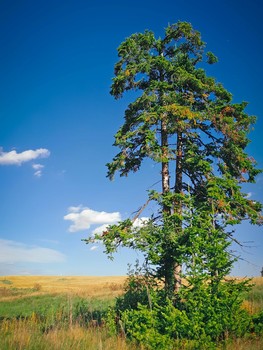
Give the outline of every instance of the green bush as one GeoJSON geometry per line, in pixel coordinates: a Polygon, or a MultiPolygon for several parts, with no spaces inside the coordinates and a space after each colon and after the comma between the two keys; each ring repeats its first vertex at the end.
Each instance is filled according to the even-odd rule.
{"type": "Polygon", "coordinates": [[[247,332],[250,326],[251,319],[248,313],[240,307],[243,300],[241,291],[249,287],[246,282],[236,283],[232,281],[227,281],[225,282],[219,282],[215,284],[207,283],[196,284],[194,288],[182,288],[181,293],[184,299],[178,306],[184,310],[191,321],[191,328],[188,334],[185,334],[186,338],[197,339],[204,336],[208,337],[213,341],[217,341],[225,339],[232,335],[234,336],[241,337],[247,332]]]}
{"type": "Polygon", "coordinates": [[[262,335],[263,333],[263,311],[260,311],[262,312],[256,314],[252,316],[252,324],[251,331],[257,335],[262,335]]]}
{"type": "Polygon", "coordinates": [[[121,318],[126,335],[129,339],[136,340],[138,343],[143,345],[145,349],[149,350],[154,349],[159,350],[167,349],[172,349],[172,343],[171,339],[168,334],[164,334],[159,331],[160,325],[159,311],[158,308],[150,310],[147,306],[139,304],[137,310],[127,310],[122,313],[121,318]]]}
{"type": "Polygon", "coordinates": [[[202,280],[190,287],[183,286],[178,297],[175,301],[166,298],[164,290],[155,286],[152,280],[142,275],[134,275],[129,277],[125,289],[125,294],[117,300],[115,308],[111,310],[107,322],[113,331],[124,334],[129,339],[134,341],[145,349],[150,350],[160,349],[165,350],[175,349],[208,350],[216,349],[218,343],[233,337],[242,337],[253,328],[255,333],[259,334],[262,330],[262,313],[251,320],[251,316],[241,307],[245,290],[250,288],[248,282],[224,281],[215,281],[211,283],[206,280],[202,280]]]}

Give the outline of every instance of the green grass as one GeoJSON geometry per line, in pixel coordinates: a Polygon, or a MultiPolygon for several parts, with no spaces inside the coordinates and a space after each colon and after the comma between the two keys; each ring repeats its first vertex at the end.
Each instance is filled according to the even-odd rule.
{"type": "Polygon", "coordinates": [[[8,301],[4,301],[0,302],[0,314],[1,318],[23,318],[31,316],[33,312],[40,315],[44,315],[48,313],[51,309],[55,311],[56,310],[62,307],[66,304],[67,300],[65,296],[61,295],[51,296],[53,295],[41,295],[37,296],[26,297],[22,298],[8,301]]]}
{"type": "Polygon", "coordinates": [[[0,319],[23,319],[32,317],[33,314],[40,319],[45,320],[59,318],[61,322],[68,322],[69,318],[73,323],[77,320],[87,324],[91,321],[94,320],[101,324],[102,319],[110,306],[114,304],[114,300],[89,298],[89,300],[75,296],[62,294],[56,295],[46,294],[48,295],[41,295],[33,296],[7,301],[0,301],[0,319]]]}

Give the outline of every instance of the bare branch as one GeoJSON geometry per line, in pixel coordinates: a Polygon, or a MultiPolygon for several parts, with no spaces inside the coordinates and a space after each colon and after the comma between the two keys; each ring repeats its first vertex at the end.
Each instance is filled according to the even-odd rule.
{"type": "Polygon", "coordinates": [[[152,199],[150,198],[149,198],[144,205],[139,208],[138,210],[133,213],[133,214],[136,213],[136,214],[131,220],[133,224],[137,218],[138,219],[141,214],[147,206],[152,199]]]}

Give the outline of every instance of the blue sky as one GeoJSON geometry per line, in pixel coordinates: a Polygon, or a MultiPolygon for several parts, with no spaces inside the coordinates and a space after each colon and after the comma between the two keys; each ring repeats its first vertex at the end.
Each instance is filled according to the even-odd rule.
{"type": "MultiPolygon", "coordinates": [[[[136,253],[122,249],[111,263],[103,253],[103,247],[99,245],[87,246],[81,240],[108,223],[127,217],[147,200],[146,190],[159,179],[159,170],[146,162],[141,172],[125,178],[117,178],[111,183],[106,177],[106,165],[118,150],[112,147],[114,134],[122,123],[124,110],[132,97],[128,95],[116,102],[109,94],[114,65],[117,60],[117,47],[129,35],[149,29],[161,36],[168,23],[188,21],[201,32],[208,49],[219,57],[219,63],[209,68],[208,73],[221,82],[233,94],[235,102],[248,101],[247,113],[259,116],[255,129],[250,136],[252,141],[248,148],[248,153],[258,160],[259,167],[263,168],[262,144],[263,130],[262,84],[262,47],[263,29],[261,20],[263,12],[260,0],[201,1],[165,0],[102,1],[94,2],[81,0],[69,1],[19,1],[0,1],[0,76],[0,145],[1,149],[0,174],[0,274],[95,275],[124,275],[127,270],[127,264],[140,256],[136,253]]],[[[234,266],[233,274],[247,276],[259,275],[263,262],[263,240],[262,229],[245,223],[237,228],[235,237],[251,248],[235,247],[243,259],[234,266]]],[[[259,175],[257,184],[244,186],[251,198],[263,201],[263,175],[259,175]]],[[[154,209],[149,207],[146,216],[154,209]]]]}

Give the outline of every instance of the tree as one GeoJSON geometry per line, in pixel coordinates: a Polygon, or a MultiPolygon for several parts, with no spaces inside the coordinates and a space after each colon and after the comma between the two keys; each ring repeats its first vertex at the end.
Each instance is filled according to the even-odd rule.
{"type": "Polygon", "coordinates": [[[246,153],[245,149],[249,142],[248,134],[256,119],[245,112],[246,102],[233,103],[231,94],[213,78],[206,75],[203,65],[216,63],[217,59],[211,52],[207,52],[205,61],[205,45],[201,38],[200,33],[192,28],[191,23],[180,22],[166,27],[164,38],[155,38],[154,33],[150,31],[133,34],[118,47],[119,60],[115,66],[115,75],[110,93],[118,100],[127,91],[136,91],[137,98],[126,109],[124,123],[115,135],[115,145],[121,150],[108,165],[108,176],[111,180],[117,171],[122,177],[139,170],[144,159],[148,158],[161,165],[161,191],[154,190],[149,192],[149,201],[156,201],[159,206],[159,211],[139,228],[133,226],[134,221],[143,210],[144,205],[135,217],[111,226],[103,235],[97,235],[94,239],[101,239],[105,245],[107,254],[112,254],[121,245],[137,249],[143,252],[148,263],[153,267],[155,276],[164,281],[166,294],[171,299],[179,293],[181,285],[182,265],[186,266],[187,276],[190,285],[195,285],[201,280],[209,280],[213,289],[230,270],[233,260],[229,247],[231,240],[236,240],[229,228],[247,219],[253,224],[262,224],[261,204],[248,198],[242,191],[242,183],[247,182],[253,183],[259,171],[256,167],[256,161],[246,153]]]}

